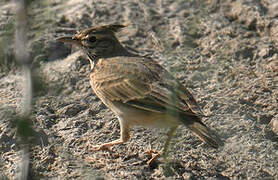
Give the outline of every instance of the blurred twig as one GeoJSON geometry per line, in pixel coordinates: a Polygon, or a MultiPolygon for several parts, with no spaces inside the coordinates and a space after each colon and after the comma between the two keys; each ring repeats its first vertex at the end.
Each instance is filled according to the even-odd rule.
{"type": "Polygon", "coordinates": [[[23,82],[22,80],[23,96],[21,104],[21,112],[18,117],[16,124],[17,124],[17,131],[21,141],[20,142],[23,148],[21,152],[21,160],[18,166],[19,172],[17,175],[16,179],[29,179],[29,166],[30,162],[29,155],[29,151],[30,147],[29,146],[28,139],[31,134],[26,131],[30,131],[29,126],[31,126],[30,118],[31,112],[32,90],[31,60],[29,52],[27,50],[27,19],[26,0],[19,0],[15,1],[17,5],[15,15],[15,56],[17,61],[20,66],[21,64],[23,82]]]}

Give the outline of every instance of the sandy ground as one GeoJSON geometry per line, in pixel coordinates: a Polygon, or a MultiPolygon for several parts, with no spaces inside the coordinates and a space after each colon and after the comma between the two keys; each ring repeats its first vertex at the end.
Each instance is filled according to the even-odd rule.
{"type": "MultiPolygon", "coordinates": [[[[32,3],[29,12],[31,18],[29,35],[30,49],[34,61],[33,71],[37,81],[33,100],[32,119],[35,139],[30,146],[30,176],[34,179],[278,179],[278,122],[278,18],[278,3],[274,0],[241,0],[235,1],[203,0],[133,1],[123,0],[113,2],[109,0],[97,1],[56,0],[49,3],[32,3]],[[202,119],[208,126],[217,131],[219,135],[225,142],[224,146],[215,150],[204,144],[184,127],[179,127],[172,142],[167,162],[161,160],[151,167],[146,163],[151,157],[144,152],[148,150],[161,150],[166,137],[166,130],[141,128],[133,128],[131,141],[123,145],[114,146],[111,151],[89,152],[87,148],[89,144],[96,145],[119,138],[119,126],[115,115],[103,105],[90,88],[88,76],[89,72],[89,64],[82,52],[63,44],[55,42],[55,38],[65,35],[71,35],[76,31],[91,26],[111,23],[130,24],[118,36],[123,44],[131,50],[143,55],[148,55],[156,60],[192,91],[208,118],[202,119]]],[[[14,179],[21,170],[20,165],[23,150],[18,143],[14,124],[11,122],[19,111],[22,94],[22,75],[19,67],[8,72],[1,72],[0,89],[0,179],[14,179]]],[[[0,27],[4,27],[13,16],[13,4],[1,1],[0,27]]],[[[1,28],[0,39],[6,28],[1,28]]]]}

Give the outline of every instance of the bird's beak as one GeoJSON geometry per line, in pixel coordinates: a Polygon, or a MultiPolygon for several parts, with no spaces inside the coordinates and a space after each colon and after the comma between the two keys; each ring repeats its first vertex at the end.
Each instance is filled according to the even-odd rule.
{"type": "Polygon", "coordinates": [[[81,42],[77,39],[73,39],[72,37],[62,37],[57,39],[56,40],[56,41],[61,42],[62,42],[74,45],[81,46],[81,42]]]}

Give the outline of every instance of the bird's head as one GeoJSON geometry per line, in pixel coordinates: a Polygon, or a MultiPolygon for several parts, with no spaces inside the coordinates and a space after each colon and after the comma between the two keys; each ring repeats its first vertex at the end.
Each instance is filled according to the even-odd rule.
{"type": "Polygon", "coordinates": [[[127,26],[123,25],[104,25],[102,26],[92,27],[81,31],[76,33],[74,36],[70,37],[62,37],[57,39],[57,42],[58,41],[74,45],[76,45],[84,50],[91,60],[94,60],[100,58],[105,58],[110,57],[117,56],[126,52],[126,51],[115,36],[115,33],[127,26]]]}

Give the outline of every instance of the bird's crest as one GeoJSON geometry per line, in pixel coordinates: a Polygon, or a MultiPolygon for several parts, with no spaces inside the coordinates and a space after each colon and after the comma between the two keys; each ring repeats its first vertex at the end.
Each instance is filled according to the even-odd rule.
{"type": "Polygon", "coordinates": [[[121,29],[126,27],[128,25],[115,24],[112,24],[108,25],[103,25],[95,27],[92,27],[76,33],[76,35],[74,35],[74,39],[82,39],[82,37],[83,37],[90,33],[97,33],[95,34],[101,33],[101,34],[105,33],[109,33],[109,34],[118,32],[121,29]]]}

